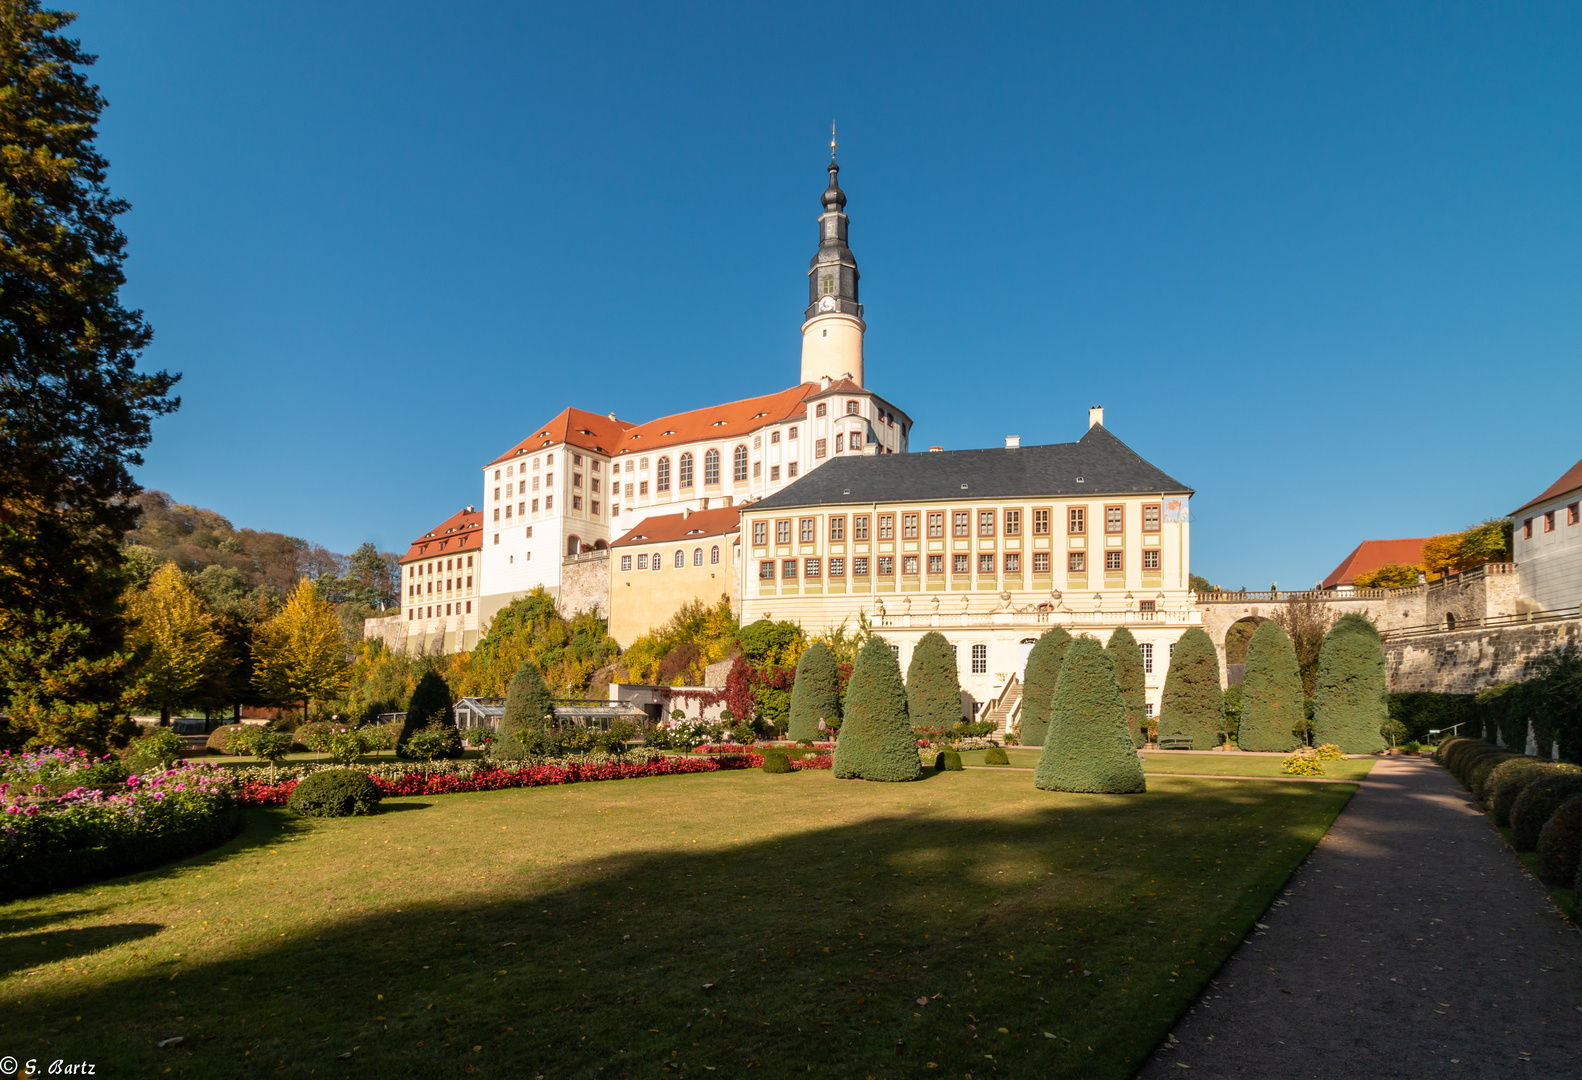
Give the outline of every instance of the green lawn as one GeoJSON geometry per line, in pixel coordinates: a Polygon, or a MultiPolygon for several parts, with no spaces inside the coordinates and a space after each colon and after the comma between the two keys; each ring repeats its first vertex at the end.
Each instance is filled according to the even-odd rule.
{"type": "Polygon", "coordinates": [[[737,1075],[845,1077],[982,1076],[1130,1077],[1343,807],[1354,787],[1156,778],[1142,796],[1074,796],[1035,791],[1026,772],[972,770],[903,785],[836,781],[828,771],[772,775],[751,771],[393,800],[375,817],[304,823],[282,811],[252,811],[245,834],[216,852],[147,874],[0,907],[0,1053],[97,1063],[98,1075],[626,1077],[737,1075]]]}
{"type": "MultiPolygon", "coordinates": [[[[1282,758],[1226,753],[1216,754],[1173,754],[1169,752],[1147,752],[1144,757],[1145,774],[1200,774],[1239,777],[1280,777],[1282,758]]],[[[1372,757],[1325,762],[1324,779],[1359,780],[1367,776],[1374,763],[1372,757]]],[[[1040,751],[1036,749],[1010,747],[1006,750],[1012,767],[1035,768],[1040,751]]],[[[963,765],[984,765],[984,751],[962,752],[963,765]]]]}

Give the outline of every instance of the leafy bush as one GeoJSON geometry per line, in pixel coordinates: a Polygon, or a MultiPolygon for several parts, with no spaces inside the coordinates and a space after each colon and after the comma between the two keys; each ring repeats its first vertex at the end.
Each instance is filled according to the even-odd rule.
{"type": "Polygon", "coordinates": [[[736,742],[744,746],[752,745],[757,740],[757,733],[752,724],[744,721],[737,724],[730,729],[732,736],[736,742]]]}
{"type": "Polygon", "coordinates": [[[608,730],[599,733],[594,736],[594,749],[600,752],[619,755],[625,753],[628,748],[628,740],[637,733],[636,727],[628,720],[618,719],[612,722],[608,730]]]}
{"type": "Polygon", "coordinates": [[[921,764],[911,729],[905,690],[896,657],[882,638],[873,635],[859,652],[848,687],[843,722],[834,755],[833,767],[836,777],[883,781],[906,781],[921,778],[921,764]]]}
{"type": "Polygon", "coordinates": [[[1237,739],[1238,746],[1246,751],[1287,752],[1299,745],[1295,732],[1303,720],[1304,692],[1296,653],[1289,637],[1277,621],[1269,620],[1258,625],[1248,645],[1237,739]]]}
{"type": "Polygon", "coordinates": [[[954,751],[940,751],[936,756],[934,766],[936,772],[949,771],[962,771],[963,767],[960,754],[954,751]]]}
{"type": "Polygon", "coordinates": [[[161,771],[171,768],[181,757],[186,747],[186,741],[169,728],[160,727],[152,729],[129,744],[123,758],[133,772],[161,771]]]}
{"type": "Polygon", "coordinates": [[[314,772],[296,786],[286,803],[289,808],[300,815],[312,817],[337,817],[372,814],[376,811],[381,798],[380,790],[366,773],[350,769],[336,768],[314,772]]]}
{"type": "Polygon", "coordinates": [[[353,765],[368,749],[367,741],[360,731],[349,728],[343,728],[329,735],[326,751],[333,762],[343,766],[353,765]]]}
{"type": "Polygon", "coordinates": [[[1323,762],[1318,753],[1311,748],[1300,748],[1283,759],[1282,764],[1282,772],[1287,775],[1298,776],[1322,776],[1324,772],[1323,762]]]}
{"type": "Polygon", "coordinates": [[[1084,637],[1070,643],[1052,698],[1049,727],[1035,773],[1035,786],[1041,790],[1117,794],[1145,792],[1146,783],[1130,732],[1126,728],[1124,703],[1114,676],[1113,658],[1095,639],[1084,637]]]}
{"type": "Polygon", "coordinates": [[[1453,773],[1467,790],[1471,790],[1474,771],[1487,762],[1497,763],[1506,760],[1513,756],[1508,751],[1486,745],[1470,750],[1459,757],[1453,773]]]}
{"type": "Polygon", "coordinates": [[[1582,793],[1572,796],[1558,806],[1541,830],[1536,850],[1538,858],[1538,876],[1546,885],[1559,888],[1569,888],[1577,875],[1579,858],[1582,853],[1582,793]]]}
{"type": "Polygon", "coordinates": [[[1010,761],[1007,753],[1005,749],[1001,747],[992,747],[985,751],[984,763],[987,765],[1009,765],[1010,761]]]}
{"type": "Polygon", "coordinates": [[[506,699],[499,729],[501,739],[509,739],[529,729],[549,727],[553,725],[553,703],[551,693],[537,665],[528,659],[516,670],[507,689],[506,699]]]}
{"type": "Polygon", "coordinates": [[[996,725],[988,721],[959,722],[956,726],[955,733],[958,737],[969,738],[988,736],[995,730],[996,725]]]}
{"type": "Polygon", "coordinates": [[[1315,752],[1318,759],[1322,761],[1337,760],[1343,760],[1345,755],[1339,747],[1332,743],[1325,743],[1315,748],[1315,752]]]}
{"type": "Polygon", "coordinates": [[[1371,621],[1357,612],[1341,616],[1326,635],[1320,654],[1314,697],[1314,741],[1334,742],[1348,753],[1370,754],[1384,750],[1386,745],[1381,730],[1388,719],[1384,654],[1378,630],[1371,621]]]}
{"type": "Polygon", "coordinates": [[[216,728],[207,738],[206,747],[209,751],[224,754],[233,754],[237,752],[231,748],[230,740],[238,733],[246,730],[248,725],[237,723],[216,728]]]}
{"type": "Polygon", "coordinates": [[[463,751],[459,731],[452,724],[434,723],[414,732],[401,747],[402,756],[422,760],[459,757],[463,751]]]}
{"type": "Polygon", "coordinates": [[[1529,784],[1516,799],[1511,812],[1512,843],[1520,853],[1535,850],[1543,828],[1556,809],[1569,798],[1582,793],[1582,773],[1543,777],[1529,784]]]}
{"type": "Polygon", "coordinates": [[[1510,828],[1511,814],[1516,800],[1527,785],[1545,776],[1579,772],[1576,766],[1524,757],[1507,760],[1496,767],[1485,782],[1485,789],[1492,792],[1489,801],[1496,827],[1510,828]]]}
{"type": "Polygon", "coordinates": [[[253,726],[232,736],[229,743],[234,753],[248,755],[274,764],[288,755],[294,743],[293,733],[272,730],[266,727],[253,726]]]}
{"type": "Polygon", "coordinates": [[[1162,697],[1158,731],[1161,736],[1178,735],[1192,737],[1194,750],[1211,749],[1218,744],[1223,712],[1223,696],[1220,685],[1217,655],[1213,641],[1201,627],[1188,627],[1177,643],[1167,671],[1162,697]]]}
{"type": "Polygon", "coordinates": [[[108,755],[96,757],[81,749],[61,750],[44,748],[13,755],[9,751],[0,754],[0,796],[7,790],[16,793],[32,792],[52,797],[64,795],[80,788],[106,789],[119,787],[129,777],[126,762],[108,755]]]}
{"type": "Polygon", "coordinates": [[[363,740],[367,751],[392,751],[396,749],[401,732],[404,725],[401,720],[380,724],[369,724],[357,729],[363,740]]]}
{"type": "Polygon", "coordinates": [[[1052,698],[1064,661],[1066,652],[1073,639],[1066,629],[1056,626],[1041,635],[1030,651],[1025,669],[1020,728],[1018,740],[1022,745],[1043,747],[1047,732],[1052,698]]]}
{"type": "Polygon", "coordinates": [[[763,756],[762,771],[768,773],[790,773],[794,771],[789,756],[783,753],[768,751],[763,756]]]}
{"type": "Polygon", "coordinates": [[[1467,785],[1477,802],[1484,805],[1488,802],[1490,794],[1487,787],[1488,779],[1498,766],[1508,761],[1520,760],[1524,755],[1506,753],[1483,756],[1467,770],[1467,785]]]}
{"type": "Polygon", "coordinates": [[[464,733],[465,742],[468,746],[482,749],[487,747],[496,737],[492,729],[484,726],[468,728],[464,733]]]}
{"type": "Polygon", "coordinates": [[[824,642],[814,642],[802,654],[797,663],[790,701],[788,723],[788,738],[795,741],[814,739],[818,734],[818,722],[840,716],[839,670],[836,657],[824,642]]]}
{"type": "Polygon", "coordinates": [[[320,721],[300,725],[294,733],[296,742],[308,750],[318,753],[328,752],[330,736],[342,726],[320,721]]]}

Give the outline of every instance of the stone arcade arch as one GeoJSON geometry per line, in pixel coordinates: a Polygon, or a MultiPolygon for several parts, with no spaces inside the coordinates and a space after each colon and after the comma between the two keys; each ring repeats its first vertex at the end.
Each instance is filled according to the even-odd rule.
{"type": "Polygon", "coordinates": [[[1249,642],[1260,624],[1270,620],[1262,616],[1248,615],[1233,622],[1226,630],[1222,644],[1225,666],[1225,680],[1227,686],[1241,685],[1244,677],[1246,656],[1249,642]]]}

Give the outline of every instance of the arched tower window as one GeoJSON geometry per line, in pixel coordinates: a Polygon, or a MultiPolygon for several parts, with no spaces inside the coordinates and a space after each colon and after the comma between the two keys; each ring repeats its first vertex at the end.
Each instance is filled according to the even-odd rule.
{"type": "Polygon", "coordinates": [[[720,464],[721,456],[718,449],[710,449],[705,453],[704,466],[704,485],[718,485],[720,481],[720,464]]]}
{"type": "Polygon", "coordinates": [[[693,484],[693,463],[694,459],[692,453],[688,452],[682,454],[679,459],[678,474],[678,483],[680,488],[691,488],[693,484]]]}
{"type": "Polygon", "coordinates": [[[733,454],[733,482],[742,482],[746,480],[748,475],[748,449],[744,443],[736,447],[733,454]]]}
{"type": "Polygon", "coordinates": [[[670,459],[666,456],[660,456],[656,464],[656,492],[669,492],[671,478],[670,471],[670,459]]]}
{"type": "Polygon", "coordinates": [[[710,559],[711,564],[718,564],[720,561],[720,548],[716,545],[711,548],[710,559]]]}

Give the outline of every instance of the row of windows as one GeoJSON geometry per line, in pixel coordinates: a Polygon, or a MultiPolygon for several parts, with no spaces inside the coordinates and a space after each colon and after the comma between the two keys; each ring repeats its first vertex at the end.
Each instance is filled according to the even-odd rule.
{"type": "MultiPolygon", "coordinates": [[[[991,553],[978,553],[976,567],[978,575],[994,575],[1002,557],[1005,574],[1020,574],[1022,570],[1021,553],[1006,553],[1002,556],[991,553]]],[[[904,555],[900,557],[902,576],[918,576],[920,566],[926,566],[928,575],[944,575],[946,555],[937,554],[928,556],[904,555]]],[[[796,579],[799,561],[805,578],[820,578],[822,561],[819,557],[779,560],[781,579],[796,579]]],[[[952,575],[965,575],[972,572],[972,556],[968,554],[950,555],[952,575]]],[[[1031,564],[1033,574],[1048,574],[1050,570],[1050,554],[1043,552],[1032,553],[1031,564]]],[[[1086,552],[1070,552],[1067,557],[1068,573],[1086,573],[1086,552]]],[[[1119,551],[1105,552],[1105,571],[1112,572],[1124,571],[1124,553],[1119,551]]],[[[1152,549],[1143,551],[1143,570],[1158,571],[1160,565],[1159,550],[1152,549]]],[[[878,576],[890,576],[894,573],[895,557],[880,556],[876,559],[878,576]]],[[[846,558],[831,557],[827,559],[830,577],[845,577],[846,558]]],[[[868,557],[855,557],[851,560],[853,576],[868,576],[870,561],[868,557]]],[[[760,560],[760,580],[775,579],[776,560],[760,560]]]]}
{"type": "MultiPolygon", "coordinates": [[[[458,556],[442,560],[436,559],[424,565],[413,564],[408,566],[408,580],[428,574],[452,572],[463,568],[462,558],[458,556]]],[[[470,570],[473,566],[473,556],[467,555],[465,561],[465,567],[470,570]]]]}
{"type": "MultiPolygon", "coordinates": [[[[1567,525],[1576,525],[1582,517],[1582,503],[1571,503],[1565,507],[1567,525]]],[[[1556,511],[1552,510],[1542,514],[1543,528],[1544,533],[1554,532],[1556,526],[1556,511]]],[[[1534,518],[1526,518],[1523,522],[1523,539],[1531,539],[1534,534],[1534,518]]]]}
{"type": "MultiPolygon", "coordinates": [[[[654,552],[651,557],[648,553],[635,555],[636,570],[659,570],[663,568],[664,560],[662,552],[654,552]]],[[[685,568],[687,561],[685,549],[675,549],[672,559],[673,565],[676,569],[685,568]]],[[[717,544],[709,549],[708,560],[710,565],[718,564],[721,559],[721,549],[717,544]]],[[[704,549],[699,547],[692,550],[692,566],[704,566],[704,549]]],[[[622,555],[620,567],[621,571],[632,571],[634,562],[634,555],[622,555]]]]}
{"type": "MultiPolygon", "coordinates": [[[[980,537],[1017,537],[1023,535],[1023,511],[1019,509],[993,510],[976,511],[964,510],[876,515],[878,539],[894,539],[898,515],[902,539],[917,539],[924,528],[928,538],[944,538],[948,522],[951,537],[966,538],[975,534],[980,537]]],[[[1123,506],[1105,506],[1106,533],[1124,533],[1123,506]]],[[[1068,512],[1068,532],[1074,536],[1086,532],[1086,507],[1069,507],[1068,512]]],[[[795,519],[798,542],[810,543],[816,540],[818,518],[795,519]]],[[[1049,535],[1051,509],[1035,508],[1032,512],[1032,535],[1049,535]]],[[[834,543],[846,539],[847,520],[845,516],[830,516],[828,520],[828,539],[834,543]]],[[[870,515],[854,515],[851,519],[852,540],[869,540],[870,515]]],[[[1159,528],[1159,505],[1150,504],[1143,507],[1144,532],[1157,532],[1159,528]]],[[[774,521],[775,543],[791,543],[793,519],[774,521]]],[[[753,544],[767,544],[770,522],[754,521],[752,528],[753,544]]]]}
{"type": "Polygon", "coordinates": [[[462,603],[435,605],[409,608],[408,616],[410,621],[420,618],[449,617],[453,614],[452,609],[453,605],[455,609],[454,614],[472,614],[472,601],[466,601],[464,613],[462,603]],[[436,612],[440,613],[437,617],[436,612]]]}
{"type": "MultiPolygon", "coordinates": [[[[515,474],[526,475],[529,467],[527,462],[522,462],[518,465],[507,465],[503,471],[505,478],[509,479],[515,474]]],[[[534,471],[539,470],[541,463],[548,468],[554,468],[555,456],[552,451],[542,459],[531,459],[531,466],[534,471]]],[[[583,456],[579,453],[571,454],[573,467],[582,467],[584,463],[583,456]]],[[[591,459],[591,468],[594,473],[600,472],[603,464],[597,459],[591,459]]],[[[493,479],[498,482],[502,477],[502,469],[494,469],[493,479]]],[[[553,484],[552,473],[547,479],[546,483],[553,484]]],[[[536,476],[533,481],[534,490],[538,487],[536,476]]]]}
{"type": "Polygon", "coordinates": [[[463,586],[463,577],[446,578],[442,581],[431,580],[424,582],[409,583],[407,596],[411,598],[417,596],[437,592],[452,591],[453,589],[472,588],[472,575],[467,575],[463,586]]]}

